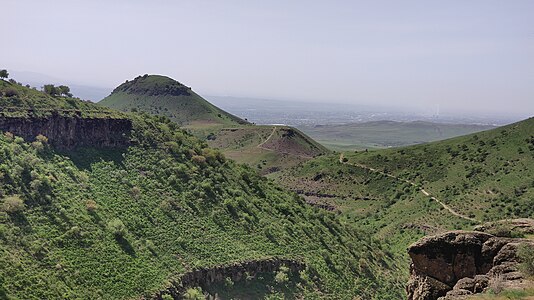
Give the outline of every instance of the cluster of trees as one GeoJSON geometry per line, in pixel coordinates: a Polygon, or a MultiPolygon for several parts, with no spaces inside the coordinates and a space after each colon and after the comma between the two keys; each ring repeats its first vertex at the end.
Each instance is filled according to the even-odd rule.
{"type": "Polygon", "coordinates": [[[68,86],[62,85],[56,87],[55,85],[51,84],[47,84],[43,86],[43,91],[47,94],[51,96],[63,96],[70,97],[74,96],[70,93],[70,89],[68,86]]]}
{"type": "Polygon", "coordinates": [[[7,70],[6,69],[2,69],[1,71],[0,69],[0,78],[3,79],[8,78],[9,76],[9,74],[7,70]]]}

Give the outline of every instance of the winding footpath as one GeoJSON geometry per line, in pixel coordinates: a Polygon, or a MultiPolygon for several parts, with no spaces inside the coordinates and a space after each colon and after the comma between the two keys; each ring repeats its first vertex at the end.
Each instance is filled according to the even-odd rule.
{"type": "Polygon", "coordinates": [[[340,155],[339,161],[341,164],[345,164],[365,169],[394,179],[400,181],[405,182],[417,188],[423,194],[431,199],[435,201],[439,204],[445,209],[455,216],[459,217],[472,222],[481,223],[477,220],[464,215],[456,211],[452,208],[438,199],[430,193],[423,188],[418,186],[415,182],[406,179],[400,178],[391,174],[360,164],[354,163],[349,163],[348,161],[344,161],[344,156],[342,152],[340,155]]]}

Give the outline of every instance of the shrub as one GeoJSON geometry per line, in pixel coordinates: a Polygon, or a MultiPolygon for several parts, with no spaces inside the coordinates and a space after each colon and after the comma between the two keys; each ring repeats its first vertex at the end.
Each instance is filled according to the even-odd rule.
{"type": "Polygon", "coordinates": [[[19,94],[17,90],[12,88],[7,88],[9,89],[6,89],[4,93],[6,97],[11,97],[18,96],[19,94]]]}
{"type": "Polygon", "coordinates": [[[45,136],[40,134],[36,136],[36,141],[38,141],[44,144],[47,144],[48,142],[48,138],[45,136]]]}
{"type": "Polygon", "coordinates": [[[108,227],[111,232],[117,237],[122,237],[126,234],[127,230],[125,225],[124,224],[121,220],[116,218],[116,219],[111,220],[108,224],[108,227]]]}
{"type": "Polygon", "coordinates": [[[204,164],[206,162],[206,158],[204,156],[200,155],[193,155],[192,157],[192,161],[198,164],[204,164]]]}
{"type": "Polygon", "coordinates": [[[141,190],[137,187],[136,186],[132,187],[132,188],[130,192],[133,198],[134,197],[135,199],[139,199],[139,198],[141,194],[141,190]]]}
{"type": "Polygon", "coordinates": [[[9,213],[15,213],[23,211],[25,208],[24,201],[17,196],[13,196],[5,198],[2,207],[2,211],[9,213]]]}
{"type": "Polygon", "coordinates": [[[231,279],[233,278],[227,277],[225,279],[225,283],[224,283],[226,287],[232,287],[234,284],[233,280],[231,279]]]}
{"type": "Polygon", "coordinates": [[[288,271],[289,271],[288,267],[282,266],[275,276],[275,282],[279,284],[283,284],[289,281],[288,271]]]}
{"type": "Polygon", "coordinates": [[[93,200],[87,200],[86,203],[86,207],[87,211],[91,212],[95,212],[98,208],[98,207],[97,203],[93,200]]]}
{"type": "Polygon", "coordinates": [[[534,276],[534,245],[530,244],[521,244],[518,249],[518,253],[517,254],[521,262],[520,267],[523,272],[529,276],[534,276]]]}
{"type": "Polygon", "coordinates": [[[196,287],[198,288],[190,288],[183,294],[184,299],[191,300],[204,300],[205,298],[200,287],[196,287]]]}

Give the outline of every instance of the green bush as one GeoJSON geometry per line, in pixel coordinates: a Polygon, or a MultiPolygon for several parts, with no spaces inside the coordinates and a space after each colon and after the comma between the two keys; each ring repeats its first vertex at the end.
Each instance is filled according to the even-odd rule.
{"type": "Polygon", "coordinates": [[[17,196],[11,196],[6,198],[5,198],[3,203],[2,206],[2,211],[9,213],[15,213],[23,211],[25,208],[24,201],[17,196]]]}
{"type": "Polygon", "coordinates": [[[204,300],[205,298],[203,294],[202,289],[199,287],[195,288],[190,288],[183,294],[184,299],[189,300],[204,300]]]}
{"type": "Polygon", "coordinates": [[[127,230],[126,227],[123,222],[119,219],[113,219],[108,223],[108,227],[111,232],[117,237],[122,237],[126,234],[127,230]]]}

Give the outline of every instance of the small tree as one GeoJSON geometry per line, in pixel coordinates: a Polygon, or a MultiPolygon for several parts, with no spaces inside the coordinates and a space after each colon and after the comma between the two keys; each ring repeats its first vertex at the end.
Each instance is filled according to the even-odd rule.
{"type": "Polygon", "coordinates": [[[92,213],[96,211],[98,207],[97,203],[93,200],[92,201],[91,199],[86,201],[86,208],[88,212],[92,213]]]}
{"type": "Polygon", "coordinates": [[[10,197],[5,198],[4,202],[2,206],[2,210],[9,213],[15,213],[23,211],[25,208],[24,201],[17,196],[12,196],[10,197]]]}
{"type": "Polygon", "coordinates": [[[9,76],[9,74],[7,70],[3,69],[1,70],[0,71],[0,78],[3,79],[8,78],[9,76]]]}
{"type": "Polygon", "coordinates": [[[117,237],[119,238],[123,237],[126,233],[127,231],[126,227],[123,222],[119,219],[113,219],[108,223],[108,227],[113,234],[117,237]]]}
{"type": "Polygon", "coordinates": [[[57,87],[58,91],[59,94],[68,97],[72,97],[72,94],[70,93],[70,89],[69,87],[64,85],[59,85],[61,86],[57,87]]]}
{"type": "Polygon", "coordinates": [[[56,87],[52,84],[47,84],[43,86],[43,91],[47,94],[51,96],[57,96],[59,93],[58,88],[56,87]]]}
{"type": "Polygon", "coordinates": [[[205,299],[205,296],[204,296],[201,288],[199,287],[195,288],[190,288],[183,294],[184,299],[191,300],[201,300],[205,299]]]}

